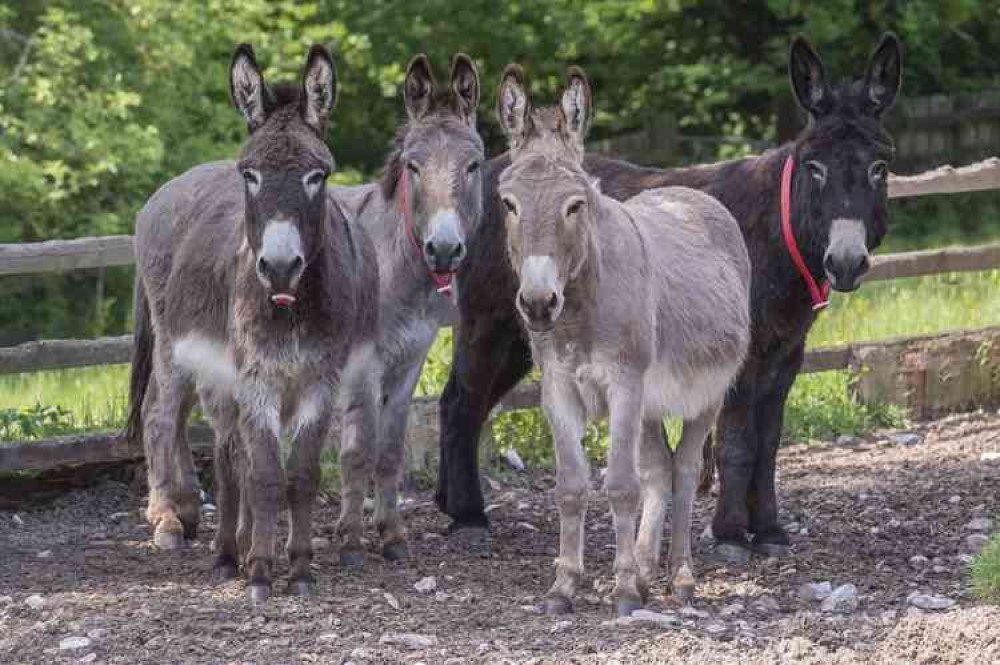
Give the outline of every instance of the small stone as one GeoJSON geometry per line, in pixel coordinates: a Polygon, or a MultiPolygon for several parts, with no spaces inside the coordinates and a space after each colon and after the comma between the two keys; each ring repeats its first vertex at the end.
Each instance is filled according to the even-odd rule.
{"type": "Polygon", "coordinates": [[[434,596],[436,601],[441,602],[447,601],[450,598],[449,594],[442,591],[437,591],[434,596]]]}
{"type": "Polygon", "coordinates": [[[544,613],[543,608],[539,605],[522,605],[518,608],[523,611],[531,614],[535,614],[539,615],[544,613]]]}
{"type": "Polygon", "coordinates": [[[905,616],[909,618],[918,618],[924,616],[925,612],[919,608],[914,606],[908,606],[905,612],[905,616]]]}
{"type": "Polygon", "coordinates": [[[975,556],[978,555],[989,542],[989,537],[984,534],[978,533],[966,537],[963,542],[963,549],[964,553],[975,556]]]}
{"type": "Polygon", "coordinates": [[[639,609],[633,611],[630,618],[634,620],[654,623],[663,626],[675,626],[679,624],[680,620],[677,615],[657,612],[645,609],[639,609]]]}
{"type": "Polygon", "coordinates": [[[97,652],[92,652],[79,659],[77,662],[82,663],[91,663],[97,660],[97,652]]]}
{"type": "Polygon", "coordinates": [[[710,618],[710,613],[700,610],[688,605],[687,605],[678,609],[678,613],[683,616],[704,619],[710,618]]]}
{"type": "Polygon", "coordinates": [[[46,550],[37,553],[35,557],[43,559],[51,558],[53,554],[51,550],[46,550]]]}
{"type": "Polygon", "coordinates": [[[539,530],[537,527],[527,522],[519,522],[515,525],[519,528],[529,531],[534,532],[538,532],[539,530]]]}
{"type": "Polygon", "coordinates": [[[400,602],[398,600],[394,595],[388,592],[384,592],[384,597],[388,604],[395,610],[399,611],[401,608],[400,602]]]}
{"type": "Polygon", "coordinates": [[[24,526],[24,521],[20,516],[19,514],[15,513],[11,518],[13,522],[19,526],[24,526]]]}
{"type": "Polygon", "coordinates": [[[363,511],[366,513],[373,513],[375,508],[375,503],[373,498],[369,497],[365,497],[363,501],[363,511]]]}
{"type": "Polygon", "coordinates": [[[961,496],[957,495],[952,495],[948,500],[949,505],[950,504],[955,505],[961,502],[962,498],[961,496]]]}
{"type": "Polygon", "coordinates": [[[799,587],[797,594],[800,599],[807,602],[815,602],[822,601],[829,597],[833,591],[832,584],[828,581],[817,583],[807,583],[799,587]]]}
{"type": "Polygon", "coordinates": [[[24,600],[24,603],[34,610],[40,610],[47,605],[47,600],[43,597],[37,594],[35,594],[28,597],[24,600]]]}
{"type": "Polygon", "coordinates": [[[861,442],[857,437],[850,435],[846,434],[842,434],[837,437],[835,441],[837,446],[853,446],[857,445],[861,442]]]}
{"type": "Polygon", "coordinates": [[[107,629],[101,628],[96,628],[87,632],[87,637],[93,640],[100,640],[104,638],[107,634],[107,629]]]}
{"type": "Polygon", "coordinates": [[[437,582],[435,576],[427,576],[424,577],[414,584],[414,589],[420,593],[427,593],[434,592],[437,588],[437,582]]]}
{"type": "Polygon", "coordinates": [[[736,603],[725,605],[719,613],[719,616],[723,617],[727,617],[734,616],[741,613],[745,610],[745,606],[741,603],[736,603]]]}
{"type": "Polygon", "coordinates": [[[821,611],[844,614],[848,614],[857,609],[859,603],[856,586],[852,584],[846,584],[838,587],[824,600],[821,606],[821,611]]]}
{"type": "Polygon", "coordinates": [[[329,549],[331,545],[331,541],[327,538],[323,537],[313,537],[311,540],[311,546],[314,551],[323,551],[329,549]]]}
{"type": "Polygon", "coordinates": [[[565,632],[569,631],[573,626],[573,622],[569,620],[563,620],[555,623],[550,630],[550,633],[553,634],[565,632]]]}
{"type": "Polygon", "coordinates": [[[438,638],[433,635],[425,635],[413,633],[384,633],[379,640],[380,644],[394,645],[412,649],[425,649],[435,647],[438,643],[438,638]]]}
{"type": "Polygon", "coordinates": [[[996,461],[1000,460],[1000,452],[983,452],[980,457],[980,461],[996,461]]]}
{"type": "Polygon", "coordinates": [[[85,648],[90,646],[92,642],[89,638],[80,636],[75,636],[73,637],[68,637],[61,640],[59,644],[59,650],[73,650],[85,648]]]}
{"type": "Polygon", "coordinates": [[[511,448],[506,448],[501,453],[501,458],[513,469],[519,471],[525,471],[526,466],[523,460],[515,449],[511,448]]]}
{"type": "Polygon", "coordinates": [[[490,651],[492,646],[487,642],[481,642],[477,647],[477,655],[484,655],[490,651]]]}
{"type": "MultiPolygon", "coordinates": [[[[631,627],[645,622],[646,620],[631,616],[627,617],[619,617],[601,622],[602,627],[616,628],[631,627]]],[[[663,623],[662,626],[667,627],[674,625],[663,623]]]]}
{"type": "Polygon", "coordinates": [[[123,521],[129,519],[130,513],[126,511],[122,512],[117,512],[110,515],[109,518],[112,521],[116,522],[123,521]]]}
{"type": "Polygon", "coordinates": [[[929,559],[925,556],[921,555],[915,555],[909,558],[910,565],[915,568],[922,568],[926,567],[929,563],[929,559]]]}
{"type": "Polygon", "coordinates": [[[944,566],[940,565],[935,565],[932,569],[933,573],[940,574],[949,573],[950,569],[944,566]]]}
{"type": "Polygon", "coordinates": [[[496,503],[487,506],[484,511],[487,515],[501,508],[503,505],[496,503]]]}
{"type": "Polygon", "coordinates": [[[780,605],[778,601],[772,597],[767,595],[763,595],[751,604],[751,608],[757,611],[767,613],[780,611],[780,605]]]}
{"type": "Polygon", "coordinates": [[[492,491],[498,492],[502,490],[502,485],[491,477],[482,473],[482,477],[486,482],[492,491]]]}
{"type": "Polygon", "coordinates": [[[2,595],[4,596],[0,596],[0,605],[4,605],[13,603],[14,599],[12,596],[8,595],[2,595]]]}
{"type": "Polygon", "coordinates": [[[965,525],[965,529],[967,530],[983,532],[990,532],[993,528],[993,520],[985,517],[980,517],[972,520],[965,525]]]}
{"type": "Polygon", "coordinates": [[[956,601],[946,597],[929,594],[925,594],[914,591],[906,599],[908,605],[925,610],[935,611],[948,609],[955,605],[956,601]]]}
{"type": "Polygon", "coordinates": [[[522,502],[518,502],[516,506],[516,510],[521,511],[526,511],[530,510],[531,506],[528,502],[522,502]]]}
{"type": "Polygon", "coordinates": [[[433,532],[424,532],[421,537],[423,541],[432,541],[440,539],[444,537],[441,534],[433,532]]]}
{"type": "Polygon", "coordinates": [[[728,630],[728,626],[724,623],[720,621],[712,621],[707,623],[704,627],[705,631],[710,634],[717,635],[724,633],[728,630]]]}
{"type": "Polygon", "coordinates": [[[361,647],[357,647],[351,651],[350,658],[355,659],[367,660],[376,658],[376,652],[372,649],[361,647]]]}
{"type": "Polygon", "coordinates": [[[922,442],[922,437],[916,433],[908,432],[900,432],[888,435],[891,442],[896,445],[906,447],[918,445],[922,442]]]}
{"type": "Polygon", "coordinates": [[[807,527],[803,527],[798,531],[798,536],[803,537],[805,537],[809,535],[809,530],[807,527]]]}

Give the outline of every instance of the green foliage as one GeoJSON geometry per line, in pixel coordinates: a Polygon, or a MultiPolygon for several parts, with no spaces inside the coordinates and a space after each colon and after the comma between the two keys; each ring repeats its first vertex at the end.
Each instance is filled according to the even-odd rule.
{"type": "Polygon", "coordinates": [[[0,409],[0,441],[25,440],[31,440],[63,434],[73,429],[73,420],[70,412],[58,406],[43,406],[37,403],[32,407],[17,409],[0,409]]]}
{"type": "Polygon", "coordinates": [[[994,534],[982,551],[974,560],[971,566],[971,573],[973,590],[976,595],[983,600],[995,604],[1000,604],[1000,533],[994,534]]]}

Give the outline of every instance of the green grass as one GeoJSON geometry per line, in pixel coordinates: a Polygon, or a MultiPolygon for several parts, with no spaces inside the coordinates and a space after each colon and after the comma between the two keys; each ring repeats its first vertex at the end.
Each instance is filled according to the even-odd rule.
{"type": "Polygon", "coordinates": [[[1000,533],[994,534],[981,553],[976,557],[971,566],[972,585],[974,593],[983,600],[996,604],[1000,604],[1000,533]]]}

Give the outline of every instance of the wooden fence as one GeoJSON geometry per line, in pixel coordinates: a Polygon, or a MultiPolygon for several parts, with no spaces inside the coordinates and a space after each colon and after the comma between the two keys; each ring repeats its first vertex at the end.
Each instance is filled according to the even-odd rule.
{"type": "MultiPolygon", "coordinates": [[[[0,245],[0,275],[44,273],[77,269],[128,265],[134,262],[132,236],[108,236],[96,238],[9,245],[0,245]]],[[[132,342],[131,334],[92,340],[43,340],[0,349],[0,374],[8,374],[129,362],[132,342]]],[[[0,443],[0,471],[51,468],[68,464],[108,461],[141,457],[141,451],[130,450],[117,434],[106,432],[58,438],[42,441],[0,443]]],[[[980,271],[1000,267],[1000,243],[978,247],[908,252],[875,257],[866,281],[884,280],[952,272],[980,271]]],[[[1000,159],[993,158],[960,169],[946,166],[916,176],[891,176],[888,195],[893,198],[983,190],[1000,189],[1000,159]]],[[[865,349],[867,353],[881,344],[901,345],[906,339],[811,349],[807,354],[803,372],[812,372],[845,369],[855,366],[859,351],[865,349]]],[[[422,465],[422,456],[437,443],[430,440],[437,421],[437,398],[418,398],[411,409],[412,437],[410,467],[422,465]]],[[[498,411],[538,406],[540,396],[537,384],[524,384],[511,392],[500,404],[498,411]]],[[[207,446],[212,434],[203,426],[192,428],[192,441],[199,446],[207,446]]]]}

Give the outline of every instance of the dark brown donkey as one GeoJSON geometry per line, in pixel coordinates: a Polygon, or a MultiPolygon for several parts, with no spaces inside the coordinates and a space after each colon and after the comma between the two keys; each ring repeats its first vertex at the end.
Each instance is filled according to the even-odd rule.
{"type": "MultiPolygon", "coordinates": [[[[820,59],[804,38],[795,39],[790,53],[790,78],[795,97],[809,116],[809,125],[793,142],[759,156],[700,167],[661,171],[594,156],[585,158],[585,170],[600,179],[602,192],[623,201],[646,189],[680,184],[705,191],[720,200],[740,223],[753,267],[751,307],[753,337],[746,365],[724,405],[718,427],[721,491],[713,525],[720,557],[745,562],[752,548],[775,555],[788,551],[789,538],[778,522],[774,472],[785,401],[803,360],[806,336],[817,315],[813,295],[823,300],[826,282],[839,291],[854,291],[869,266],[869,256],[886,233],[888,217],[886,180],[894,146],[880,119],[893,104],[901,83],[902,53],[897,37],[888,33],[879,41],[861,79],[830,86],[820,59]],[[783,236],[780,209],[783,173],[788,169],[789,228],[804,262],[800,272],[783,236]]],[[[518,284],[505,258],[504,208],[497,193],[499,175],[510,163],[506,154],[486,164],[486,216],[459,274],[461,325],[457,330],[455,358],[441,402],[441,463],[437,497],[439,508],[453,518],[452,529],[484,529],[487,525],[477,467],[479,434],[492,406],[526,374],[532,365],[528,342],[513,304],[518,284]]]]}
{"type": "Polygon", "coordinates": [[[300,85],[266,86],[250,45],[239,46],[231,65],[231,96],[250,127],[238,164],[222,162],[197,167],[167,184],[153,196],[137,217],[136,348],[131,389],[130,436],[143,438],[149,465],[150,502],[147,514],[158,546],[173,549],[198,527],[197,485],[184,430],[197,393],[216,433],[216,475],[220,513],[215,545],[218,570],[223,577],[235,577],[239,555],[243,555],[254,602],[269,597],[276,549],[278,511],[287,503],[291,515],[288,543],[290,591],[307,597],[315,591],[311,571],[311,512],[320,477],[319,456],[336,413],[342,423],[341,460],[345,491],[339,527],[346,551],[360,551],[363,491],[370,480],[374,458],[380,364],[375,348],[378,331],[378,273],[373,245],[363,229],[350,225],[326,194],[326,180],[335,164],[323,138],[336,95],[335,65],[326,49],[316,45],[309,51],[300,85]],[[290,439],[291,449],[286,466],[282,463],[281,438],[290,439]]]}

